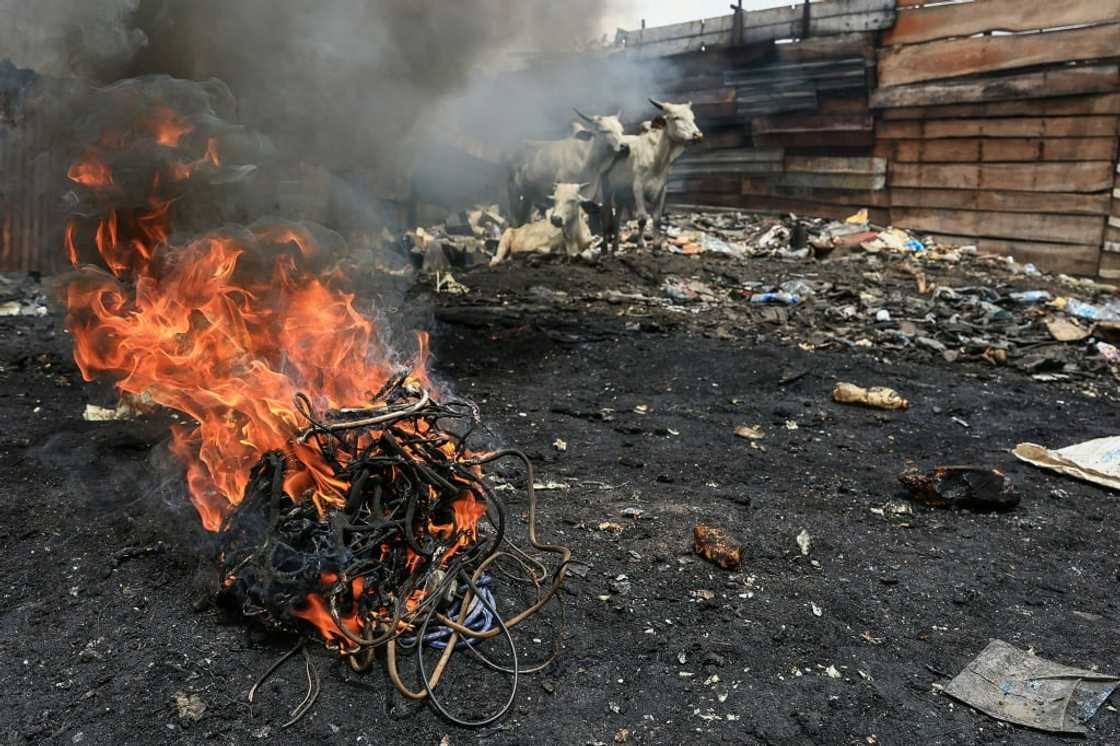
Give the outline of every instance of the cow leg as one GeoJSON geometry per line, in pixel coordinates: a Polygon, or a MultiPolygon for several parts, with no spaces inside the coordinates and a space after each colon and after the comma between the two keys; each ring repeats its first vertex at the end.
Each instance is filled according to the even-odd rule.
{"type": "Polygon", "coordinates": [[[663,185],[659,193],[653,219],[651,232],[655,240],[660,236],[662,223],[664,214],[664,210],[667,194],[667,186],[663,185]]]}
{"type": "Polygon", "coordinates": [[[638,222],[640,239],[644,240],[645,232],[645,227],[649,221],[649,217],[645,199],[645,189],[644,184],[640,184],[636,178],[633,187],[634,211],[638,222]]]}

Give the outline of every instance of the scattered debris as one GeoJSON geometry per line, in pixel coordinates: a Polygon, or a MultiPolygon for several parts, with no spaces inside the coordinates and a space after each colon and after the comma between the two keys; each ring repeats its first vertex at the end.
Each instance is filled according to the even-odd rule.
{"type": "Polygon", "coordinates": [[[1107,363],[1114,377],[1120,380],[1120,349],[1113,345],[1106,342],[1097,342],[1096,347],[1097,351],[1107,363]]]}
{"type": "Polygon", "coordinates": [[[566,441],[560,438],[557,438],[552,445],[554,449],[561,452],[565,452],[568,446],[566,441]]]}
{"type": "Polygon", "coordinates": [[[765,438],[765,433],[760,426],[754,425],[756,426],[738,426],[735,430],[735,435],[741,438],[755,440],[765,438]]]}
{"type": "Polygon", "coordinates": [[[1086,329],[1073,320],[1061,317],[1050,317],[1044,322],[1048,330],[1055,340],[1062,342],[1072,342],[1082,340],[1090,336],[1092,330],[1086,329]]]}
{"type": "Polygon", "coordinates": [[[119,421],[135,419],[143,414],[145,410],[154,406],[149,402],[146,406],[141,398],[125,393],[115,408],[108,408],[93,404],[86,404],[83,414],[84,421],[96,422],[119,421]]]}
{"type": "Polygon", "coordinates": [[[898,479],[910,492],[912,499],[928,506],[950,508],[962,508],[977,511],[1009,511],[1019,504],[1020,498],[1011,481],[999,470],[975,466],[942,466],[926,472],[915,469],[904,472],[898,479]]]}
{"type": "Polygon", "coordinates": [[[795,305],[801,303],[801,297],[791,294],[783,290],[778,291],[768,292],[753,294],[750,299],[751,303],[761,304],[768,303],[775,303],[787,305],[795,305]]]}
{"type": "Polygon", "coordinates": [[[1120,322],[1120,301],[1113,301],[1103,306],[1090,304],[1074,298],[1068,298],[1064,305],[1064,310],[1068,313],[1083,319],[1098,321],[1120,322]]]}
{"type": "Polygon", "coordinates": [[[1049,732],[1087,734],[1086,724],[1120,683],[1120,678],[1089,670],[1074,668],[1055,663],[1020,650],[1001,640],[994,640],[944,688],[945,693],[996,719],[1049,732]]]}
{"type": "Polygon", "coordinates": [[[1110,436],[1080,443],[1058,450],[1050,450],[1043,446],[1032,443],[1020,443],[1012,453],[1021,460],[1033,465],[1120,491],[1120,436],[1110,436]]]}
{"type": "Polygon", "coordinates": [[[742,554],[741,544],[722,528],[711,527],[701,524],[694,527],[694,553],[723,568],[729,570],[736,569],[741,566],[742,554]]]}
{"type": "Polygon", "coordinates": [[[207,706],[201,698],[197,694],[178,691],[174,695],[179,718],[183,720],[198,721],[202,718],[207,708],[207,706]]]}
{"type": "Polygon", "coordinates": [[[796,540],[801,552],[802,556],[809,556],[812,545],[812,539],[807,530],[803,529],[798,535],[796,540]]]}
{"type": "Polygon", "coordinates": [[[850,383],[836,383],[832,394],[833,400],[840,403],[855,404],[886,410],[906,410],[909,406],[909,402],[892,389],[885,387],[874,387],[866,389],[850,383]]]}
{"type": "Polygon", "coordinates": [[[470,288],[462,284],[453,276],[451,272],[442,273],[437,271],[435,275],[435,292],[440,293],[458,295],[465,295],[470,292],[470,288]]]}

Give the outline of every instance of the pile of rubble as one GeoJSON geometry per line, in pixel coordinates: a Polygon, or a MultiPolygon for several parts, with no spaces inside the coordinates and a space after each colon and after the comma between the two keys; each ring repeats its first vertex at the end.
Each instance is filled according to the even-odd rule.
{"type": "MultiPolygon", "coordinates": [[[[674,256],[676,264],[634,287],[616,282],[581,299],[677,315],[696,316],[698,325],[715,327],[721,336],[771,326],[781,340],[809,349],[860,348],[919,358],[1015,367],[1042,381],[1081,381],[1111,373],[1120,376],[1120,299],[1114,286],[1062,275],[1052,276],[1012,259],[981,255],[975,247],[945,245],[925,235],[871,225],[864,210],[843,221],[758,215],[739,211],[672,211],[659,241],[646,241],[632,221],[619,248],[623,262],[660,264],[674,256]]],[[[427,275],[438,293],[466,295],[473,281],[463,273],[488,263],[507,224],[495,206],[452,213],[442,224],[405,232],[388,241],[406,261],[405,272],[427,275]]],[[[568,305],[582,298],[567,289],[554,295],[568,305]]],[[[604,270],[598,243],[585,257],[604,270]]]]}
{"type": "Polygon", "coordinates": [[[495,204],[450,213],[443,223],[407,230],[395,236],[384,234],[376,255],[390,260],[391,266],[385,268],[379,260],[377,268],[396,273],[416,271],[428,275],[436,276],[456,268],[468,268],[487,264],[495,253],[499,239],[508,225],[495,204]]]}
{"type": "Polygon", "coordinates": [[[662,291],[669,303],[748,303],[782,307],[763,312],[769,320],[811,327],[799,343],[805,347],[839,346],[923,351],[951,362],[968,361],[1014,366],[1041,380],[1071,380],[1108,371],[1120,376],[1120,301],[1113,286],[1063,275],[1049,276],[1012,259],[980,255],[975,247],[948,246],[896,228],[882,229],[869,225],[864,211],[844,221],[763,218],[735,212],[676,214],[668,231],[670,251],[687,255],[716,254],[743,257],[767,257],[798,261],[802,270],[774,283],[749,282],[740,286],[716,288],[694,279],[665,278],[662,291]]]}
{"type": "Polygon", "coordinates": [[[23,274],[0,274],[0,317],[25,316],[43,317],[48,314],[47,298],[39,284],[36,276],[23,274]]]}

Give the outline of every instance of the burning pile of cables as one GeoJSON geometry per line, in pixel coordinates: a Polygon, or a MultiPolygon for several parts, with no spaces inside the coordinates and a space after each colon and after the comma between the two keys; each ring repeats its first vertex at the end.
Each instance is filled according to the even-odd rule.
{"type": "Polygon", "coordinates": [[[420,351],[409,366],[384,342],[378,309],[349,288],[354,269],[343,266],[330,242],[342,239],[317,226],[272,219],[175,235],[172,221],[201,193],[220,205],[223,188],[250,189],[255,166],[237,165],[235,142],[242,133],[216,115],[229,92],[217,85],[157,77],[125,82],[91,94],[88,134],[68,175],[80,210],[66,227],[66,249],[75,268],[66,285],[67,326],[74,339],[74,358],[86,380],[109,378],[124,397],[176,413],[169,446],[183,466],[191,500],[218,550],[222,601],[271,629],[298,634],[302,652],[308,673],[309,691],[288,722],[296,722],[315,702],[319,685],[305,642],[317,637],[362,672],[382,658],[389,677],[406,698],[428,701],[453,722],[480,725],[501,717],[515,699],[518,675],[548,664],[526,665],[513,629],[539,614],[558,595],[570,557],[568,549],[539,540],[531,464],[518,451],[477,451],[467,444],[480,425],[476,406],[442,397],[427,374],[427,335],[419,334],[420,351]],[[506,458],[523,462],[528,514],[512,516],[481,470],[506,458]],[[448,665],[456,653],[509,683],[508,695],[484,692],[476,677],[467,687],[438,686],[456,676],[448,665]],[[442,691],[458,692],[469,701],[453,706],[442,691]]]}
{"type": "MultiPolygon", "coordinates": [[[[526,670],[510,628],[530,618],[557,595],[571,554],[565,547],[540,542],[531,462],[519,451],[471,452],[465,442],[479,421],[477,408],[465,401],[436,402],[418,380],[402,371],[387,382],[369,407],[313,412],[306,396],[296,400],[309,425],[297,436],[301,443],[313,442],[345,498],[324,508],[290,499],[283,489],[284,454],[271,451],[254,470],[244,499],[223,523],[220,534],[223,595],[244,613],[278,629],[307,630],[306,622],[358,672],[371,667],[382,649],[390,679],[408,699],[428,699],[443,715],[460,724],[482,725],[501,717],[514,699],[518,674],[526,670]],[[454,652],[464,651],[511,679],[510,693],[503,706],[487,716],[469,721],[450,712],[435,691],[454,652]],[[528,538],[534,550],[556,555],[559,560],[552,572],[509,540],[507,507],[482,476],[482,465],[506,458],[521,460],[527,470],[528,538]],[[501,611],[495,596],[496,577],[530,585],[527,605],[512,612],[501,611]],[[417,685],[408,685],[399,662],[407,655],[415,662],[417,685]],[[504,646],[503,663],[492,660],[482,649],[492,639],[504,646]],[[435,664],[425,660],[424,647],[439,651],[435,664]]],[[[292,715],[297,719],[315,701],[311,696],[292,715]]]]}

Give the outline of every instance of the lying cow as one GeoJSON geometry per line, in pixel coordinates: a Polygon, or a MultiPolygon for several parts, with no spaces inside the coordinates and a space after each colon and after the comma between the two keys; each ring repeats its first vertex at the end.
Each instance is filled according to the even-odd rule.
{"type": "Polygon", "coordinates": [[[564,253],[569,256],[578,255],[589,247],[593,238],[584,210],[597,206],[582,195],[581,191],[588,184],[557,183],[552,196],[553,206],[542,219],[519,227],[509,228],[502,235],[495,255],[489,266],[495,266],[507,259],[511,253],[535,252],[540,253],[564,253]]]}
{"type": "Polygon", "coordinates": [[[528,222],[534,206],[547,200],[553,185],[557,183],[590,183],[594,188],[592,199],[596,197],[602,177],[614,162],[628,153],[628,147],[623,144],[624,132],[619,116],[588,116],[576,110],[584,125],[574,129],[571,136],[562,140],[529,142],[512,158],[509,165],[508,189],[510,224],[516,227],[528,222]]]}
{"type": "Polygon", "coordinates": [[[676,104],[649,100],[662,113],[650,121],[648,127],[642,122],[642,134],[623,137],[623,142],[629,149],[627,156],[618,160],[604,176],[601,191],[604,235],[612,251],[617,250],[620,225],[632,216],[636,218],[644,236],[648,224],[651,236],[655,236],[663,214],[667,185],[672,164],[683,154],[686,146],[703,140],[703,134],[696,125],[691,103],[676,104]]]}

